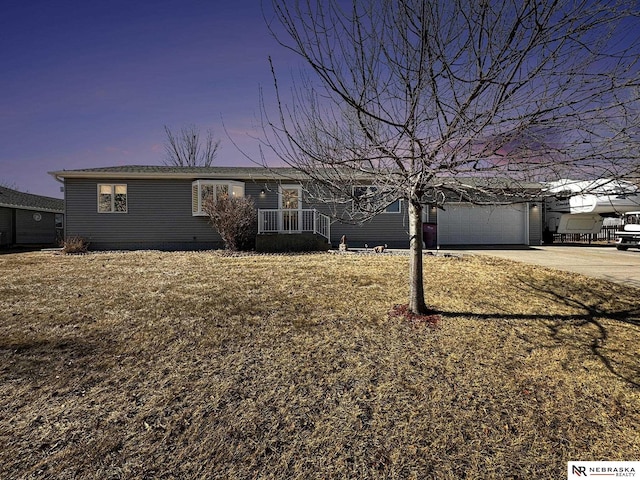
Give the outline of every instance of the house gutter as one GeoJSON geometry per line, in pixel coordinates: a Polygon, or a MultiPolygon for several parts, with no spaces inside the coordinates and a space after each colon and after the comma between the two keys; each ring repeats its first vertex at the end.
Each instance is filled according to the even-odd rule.
{"type": "Polygon", "coordinates": [[[59,176],[58,175],[59,172],[47,172],[51,175],[52,175],[55,180],[60,183],[64,185],[64,179],[59,176]]]}

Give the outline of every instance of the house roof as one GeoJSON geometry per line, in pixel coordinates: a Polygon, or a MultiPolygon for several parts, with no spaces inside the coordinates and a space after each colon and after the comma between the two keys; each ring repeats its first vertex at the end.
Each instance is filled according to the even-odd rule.
{"type": "Polygon", "coordinates": [[[85,169],[52,171],[48,173],[59,179],[72,178],[110,178],[114,179],[151,178],[179,178],[204,179],[208,178],[225,179],[268,180],[279,179],[302,180],[309,177],[293,168],[280,167],[268,168],[258,166],[254,167],[225,167],[221,166],[211,167],[187,167],[143,165],[127,165],[123,166],[102,167],[85,169]]]}
{"type": "Polygon", "coordinates": [[[64,209],[64,200],[21,192],[6,187],[0,186],[0,207],[5,207],[29,210],[46,211],[58,213],[63,213],[64,209]]]}
{"type": "MultiPolygon", "coordinates": [[[[147,165],[125,165],[84,169],[53,171],[49,173],[59,180],[64,179],[128,180],[133,179],[182,179],[189,180],[202,179],[258,181],[289,181],[296,182],[308,180],[310,176],[296,169],[288,167],[226,167],[222,166],[208,167],[190,167],[147,165]]],[[[512,203],[516,201],[527,201],[536,199],[543,185],[536,182],[519,182],[512,179],[492,177],[462,177],[444,176],[433,180],[435,186],[443,191],[447,202],[470,201],[474,203],[512,203]]],[[[374,182],[375,178],[362,172],[356,172],[362,182],[374,182]]]]}
{"type": "MultiPolygon", "coordinates": [[[[305,180],[309,178],[307,174],[291,167],[232,167],[226,166],[204,167],[191,167],[148,165],[126,165],[83,169],[53,171],[48,173],[59,179],[70,178],[91,178],[102,179],[109,178],[114,179],[123,178],[181,178],[202,179],[206,178],[219,179],[280,180],[305,180]]],[[[470,177],[462,179],[458,177],[440,177],[437,183],[445,186],[449,184],[465,184],[469,186],[477,186],[481,185],[496,188],[540,188],[542,184],[535,182],[522,183],[509,179],[504,179],[489,177],[470,177]]],[[[363,179],[371,177],[365,173],[360,173],[363,179]]]]}

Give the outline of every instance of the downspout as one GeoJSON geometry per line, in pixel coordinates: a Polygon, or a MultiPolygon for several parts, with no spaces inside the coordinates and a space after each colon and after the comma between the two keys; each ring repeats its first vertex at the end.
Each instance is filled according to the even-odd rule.
{"type": "Polygon", "coordinates": [[[531,206],[530,202],[526,202],[525,215],[525,244],[526,246],[530,246],[530,212],[531,206]]]}
{"type": "Polygon", "coordinates": [[[17,243],[17,208],[12,208],[11,211],[11,237],[9,240],[9,245],[14,247],[17,243]]]}
{"type": "Polygon", "coordinates": [[[53,176],[55,180],[62,184],[63,200],[63,232],[62,241],[64,242],[66,238],[67,226],[67,214],[66,191],[66,186],[64,178],[60,178],[59,176],[54,174],[53,176]]]}

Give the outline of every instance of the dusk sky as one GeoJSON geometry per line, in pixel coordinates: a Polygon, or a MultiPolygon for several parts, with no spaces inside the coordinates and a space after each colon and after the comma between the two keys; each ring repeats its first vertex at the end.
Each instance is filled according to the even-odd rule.
{"type": "Polygon", "coordinates": [[[216,165],[250,165],[226,134],[251,154],[257,154],[257,143],[248,136],[255,130],[259,109],[259,90],[262,85],[268,95],[273,92],[268,60],[270,54],[282,78],[288,78],[298,62],[270,36],[263,18],[260,0],[176,0],[132,1],[113,0],[97,2],[73,0],[5,0],[0,22],[0,184],[31,193],[63,198],[59,185],[47,171],[135,164],[162,164],[164,158],[165,124],[175,131],[188,124],[197,124],[203,132],[209,127],[222,142],[216,165]]]}

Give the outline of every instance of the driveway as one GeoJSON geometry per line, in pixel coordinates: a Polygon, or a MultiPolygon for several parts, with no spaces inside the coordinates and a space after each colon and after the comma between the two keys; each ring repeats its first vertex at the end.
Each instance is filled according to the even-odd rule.
{"type": "Polygon", "coordinates": [[[533,247],[526,249],[504,250],[497,249],[463,250],[465,252],[477,255],[488,255],[577,273],[635,287],[640,288],[640,250],[619,251],[613,246],[572,246],[550,245],[533,247]]]}

